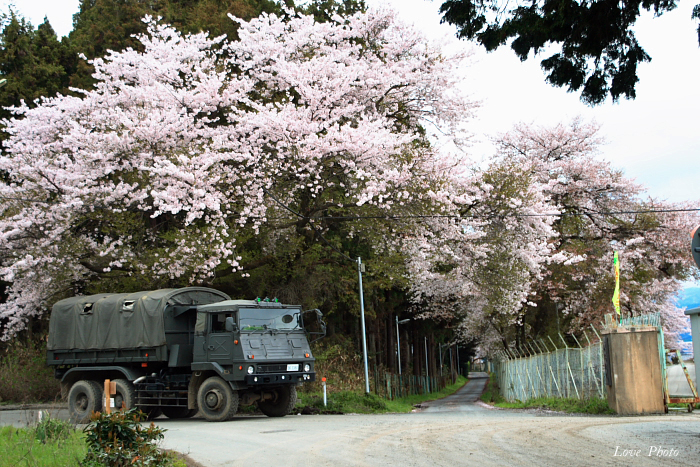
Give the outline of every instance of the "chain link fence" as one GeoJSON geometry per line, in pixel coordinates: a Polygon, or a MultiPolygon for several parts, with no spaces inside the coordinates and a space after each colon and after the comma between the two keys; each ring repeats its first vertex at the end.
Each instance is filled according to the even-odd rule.
{"type": "Polygon", "coordinates": [[[588,399],[606,397],[604,354],[603,343],[594,328],[596,339],[592,342],[585,336],[587,345],[582,346],[576,341],[577,347],[570,346],[560,334],[562,348],[558,348],[550,338],[549,344],[543,340],[527,343],[525,349],[505,351],[500,354],[500,359],[494,362],[494,370],[498,378],[501,395],[508,401],[525,401],[536,398],[545,397],[588,399]]]}

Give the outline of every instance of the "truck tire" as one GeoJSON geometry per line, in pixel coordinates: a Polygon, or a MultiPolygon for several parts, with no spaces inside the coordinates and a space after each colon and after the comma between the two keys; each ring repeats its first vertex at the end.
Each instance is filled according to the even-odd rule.
{"type": "Polygon", "coordinates": [[[130,381],[123,379],[116,379],[114,382],[116,386],[116,393],[113,397],[115,410],[120,410],[123,405],[126,410],[129,410],[135,407],[135,402],[136,398],[134,385],[130,381]]]}
{"type": "Polygon", "coordinates": [[[72,423],[81,424],[88,423],[93,412],[100,411],[102,404],[102,389],[99,384],[93,381],[83,380],[79,380],[73,384],[68,393],[68,402],[70,419],[72,423]]]}
{"type": "Polygon", "coordinates": [[[161,407],[155,406],[143,406],[138,408],[144,413],[145,417],[146,415],[146,420],[150,421],[155,419],[161,415],[163,414],[161,407]]]}
{"type": "Polygon", "coordinates": [[[167,417],[171,419],[179,419],[190,418],[195,415],[199,411],[196,409],[189,409],[186,407],[166,407],[162,407],[162,413],[167,417]]]}
{"type": "Polygon", "coordinates": [[[290,413],[295,407],[297,400],[296,388],[292,385],[287,385],[274,389],[275,396],[272,400],[259,401],[258,406],[263,413],[264,414],[269,417],[282,417],[290,413]]]}
{"type": "Polygon", "coordinates": [[[216,422],[228,420],[234,416],[238,409],[239,398],[237,392],[233,391],[228,383],[221,378],[216,376],[206,379],[200,386],[197,397],[198,406],[205,419],[216,422]]]}

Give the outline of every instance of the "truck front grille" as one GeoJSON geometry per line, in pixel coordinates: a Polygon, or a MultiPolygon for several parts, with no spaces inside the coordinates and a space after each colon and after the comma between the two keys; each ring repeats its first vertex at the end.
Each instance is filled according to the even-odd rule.
{"type": "Polygon", "coordinates": [[[287,372],[287,364],[258,364],[257,367],[257,373],[261,374],[278,373],[287,372]]]}

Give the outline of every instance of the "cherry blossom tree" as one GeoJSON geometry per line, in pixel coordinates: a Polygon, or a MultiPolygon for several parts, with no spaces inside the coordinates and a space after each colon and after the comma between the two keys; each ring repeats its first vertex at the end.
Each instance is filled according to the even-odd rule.
{"type": "Polygon", "coordinates": [[[684,326],[685,319],[672,301],[683,280],[698,276],[688,253],[688,232],[697,222],[697,215],[681,211],[693,207],[688,203],[673,204],[643,197],[643,188],[604,161],[596,159],[597,148],[602,142],[596,126],[576,120],[569,125],[560,124],[552,128],[540,128],[522,125],[497,140],[502,158],[527,168],[543,189],[552,207],[560,212],[554,224],[557,235],[550,240],[552,255],[542,279],[535,284],[536,296],[524,312],[528,317],[521,328],[522,337],[548,331],[564,332],[585,330],[592,324],[599,325],[604,314],[613,312],[611,301],[614,286],[613,253],[619,251],[621,262],[621,306],[626,316],[660,311],[668,337],[675,339],[684,326]]]}
{"type": "MultiPolygon", "coordinates": [[[[461,206],[473,200],[468,194],[470,179],[457,169],[465,163],[429,144],[432,132],[460,137],[460,124],[475,106],[455,91],[456,67],[462,57],[447,57],[414,30],[398,22],[391,11],[376,11],[319,24],[311,16],[263,16],[248,22],[239,20],[239,42],[200,34],[183,36],[172,28],[147,18],[148,34],[139,37],[143,52],[129,49],[92,60],[97,86],[79,97],[61,96],[14,108],[15,117],[4,122],[9,137],[0,164],[4,176],[0,191],[0,247],[3,279],[10,283],[7,302],[0,304],[5,340],[24,328],[29,317],[41,315],[56,300],[70,294],[118,289],[127,290],[212,282],[223,270],[247,275],[239,242],[255,236],[270,254],[296,240],[315,242],[334,225],[333,217],[407,215],[414,213],[458,213],[461,206]]],[[[374,235],[373,249],[397,247],[412,233],[411,241],[424,242],[431,229],[417,231],[409,218],[397,230],[396,223],[365,220],[345,229],[349,235],[374,235]]]]}
{"type": "Polygon", "coordinates": [[[481,353],[522,344],[529,339],[562,333],[580,333],[600,324],[604,314],[613,313],[612,298],[614,285],[613,252],[618,250],[622,263],[621,282],[623,315],[628,316],[659,311],[669,341],[674,342],[687,326],[687,321],[672,299],[684,280],[698,276],[688,252],[688,231],[698,223],[697,215],[682,211],[692,207],[689,203],[672,204],[643,197],[643,188],[607,163],[596,158],[597,148],[602,142],[596,126],[576,120],[570,124],[544,128],[521,125],[495,139],[499,152],[488,167],[475,176],[473,187],[480,192],[463,209],[464,215],[449,234],[450,224],[443,221],[440,238],[427,240],[408,256],[411,284],[420,317],[435,319],[455,328],[455,339],[479,343],[481,353]]]}
{"type": "Polygon", "coordinates": [[[510,330],[521,323],[536,280],[541,278],[546,262],[552,260],[550,240],[556,233],[551,226],[558,211],[549,205],[540,186],[530,173],[511,161],[496,161],[486,171],[479,173],[473,184],[479,190],[470,203],[463,206],[463,215],[453,224],[442,222],[441,236],[423,244],[419,252],[412,252],[409,257],[414,298],[421,317],[439,320],[456,328],[455,338],[462,341],[477,341],[485,350],[509,345],[510,330]]]}

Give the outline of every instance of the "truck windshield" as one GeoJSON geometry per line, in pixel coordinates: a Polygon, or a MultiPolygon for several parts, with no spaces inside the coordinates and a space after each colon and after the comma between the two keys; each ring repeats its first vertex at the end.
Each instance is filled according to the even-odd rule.
{"type": "Polygon", "coordinates": [[[267,330],[288,331],[300,328],[298,321],[299,310],[293,309],[239,309],[240,327],[241,331],[263,331],[267,330]]]}

